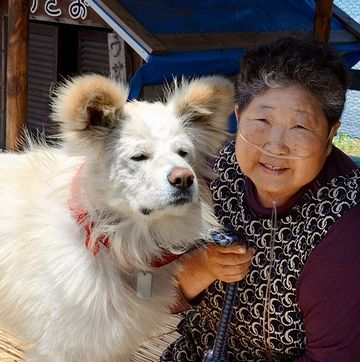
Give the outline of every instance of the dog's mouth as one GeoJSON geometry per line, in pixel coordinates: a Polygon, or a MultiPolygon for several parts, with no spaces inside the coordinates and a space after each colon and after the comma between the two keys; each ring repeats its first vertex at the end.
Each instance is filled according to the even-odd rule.
{"type": "Polygon", "coordinates": [[[193,202],[193,199],[191,195],[183,195],[175,197],[171,198],[168,203],[157,208],[150,208],[144,207],[140,208],[140,213],[146,216],[147,216],[154,212],[155,211],[161,211],[165,210],[170,207],[179,207],[193,202]]]}
{"type": "Polygon", "coordinates": [[[187,196],[181,196],[177,197],[170,201],[168,205],[171,206],[179,206],[184,205],[188,203],[192,202],[192,197],[189,195],[185,195],[187,196]]]}
{"type": "Polygon", "coordinates": [[[154,209],[145,208],[141,208],[140,211],[142,214],[146,216],[151,214],[153,210],[154,209]]]}

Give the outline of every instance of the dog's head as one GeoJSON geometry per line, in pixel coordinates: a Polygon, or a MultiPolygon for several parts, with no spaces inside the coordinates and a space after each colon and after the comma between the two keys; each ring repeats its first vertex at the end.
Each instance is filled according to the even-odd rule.
{"type": "Polygon", "coordinates": [[[106,208],[128,213],[149,219],[171,214],[180,216],[191,205],[199,201],[199,180],[209,176],[207,165],[210,157],[213,156],[227,137],[228,118],[234,107],[234,87],[230,81],[220,76],[212,76],[175,83],[168,91],[164,102],[127,101],[128,91],[126,86],[98,75],[86,75],[74,79],[66,83],[58,89],[53,105],[53,118],[61,127],[65,147],[72,153],[85,156],[86,173],[85,178],[89,180],[95,202],[106,208]]]}

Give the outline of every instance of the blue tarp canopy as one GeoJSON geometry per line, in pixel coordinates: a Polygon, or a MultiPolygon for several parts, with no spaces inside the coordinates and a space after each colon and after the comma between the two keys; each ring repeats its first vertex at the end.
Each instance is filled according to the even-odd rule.
{"type": "MultiPolygon", "coordinates": [[[[263,0],[167,0],[87,0],[91,7],[131,46],[138,52],[145,61],[131,79],[131,98],[138,98],[143,86],[159,84],[169,81],[175,76],[197,76],[211,74],[233,75],[239,72],[239,61],[247,47],[277,37],[285,32],[313,31],[317,3],[313,0],[279,0],[275,1],[263,0]]],[[[349,32],[349,27],[334,13],[331,22],[330,43],[343,54],[350,68],[360,60],[360,43],[358,29],[349,32]]]]}

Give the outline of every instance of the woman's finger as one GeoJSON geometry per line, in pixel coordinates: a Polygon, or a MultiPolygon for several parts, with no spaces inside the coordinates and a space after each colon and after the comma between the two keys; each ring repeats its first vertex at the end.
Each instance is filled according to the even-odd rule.
{"type": "Polygon", "coordinates": [[[254,250],[252,249],[247,249],[245,253],[241,254],[233,253],[225,253],[219,252],[215,249],[209,249],[207,254],[208,254],[209,263],[214,264],[214,263],[222,265],[227,265],[232,266],[241,264],[251,262],[252,258],[254,254],[254,250]]]}
{"type": "Polygon", "coordinates": [[[217,279],[224,282],[228,283],[237,282],[245,278],[248,273],[248,270],[244,271],[244,272],[232,275],[227,275],[221,276],[218,278],[217,279]]]}
{"type": "Polygon", "coordinates": [[[229,254],[229,253],[242,254],[246,253],[246,252],[248,248],[245,243],[239,243],[234,245],[226,247],[215,244],[208,247],[215,250],[220,253],[229,254]]]}
{"type": "Polygon", "coordinates": [[[247,271],[248,271],[249,268],[251,264],[251,261],[249,261],[249,262],[241,264],[235,265],[217,265],[218,273],[224,276],[231,276],[241,274],[247,271]]]}

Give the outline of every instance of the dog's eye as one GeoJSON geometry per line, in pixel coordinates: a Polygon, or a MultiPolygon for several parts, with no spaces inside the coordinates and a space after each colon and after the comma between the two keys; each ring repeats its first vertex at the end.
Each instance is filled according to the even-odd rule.
{"type": "Polygon", "coordinates": [[[148,156],[145,154],[138,154],[140,155],[136,155],[132,157],[131,156],[131,160],[139,162],[139,161],[143,161],[148,159],[148,156]]]}
{"type": "Polygon", "coordinates": [[[184,150],[179,150],[178,153],[179,156],[183,158],[187,156],[188,154],[188,152],[184,150]]]}

